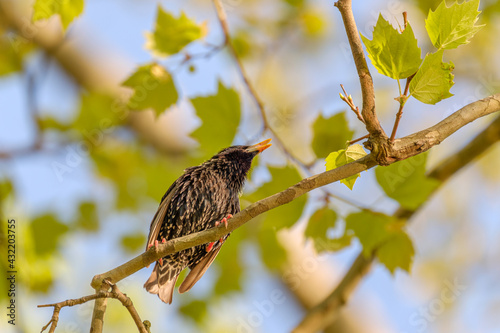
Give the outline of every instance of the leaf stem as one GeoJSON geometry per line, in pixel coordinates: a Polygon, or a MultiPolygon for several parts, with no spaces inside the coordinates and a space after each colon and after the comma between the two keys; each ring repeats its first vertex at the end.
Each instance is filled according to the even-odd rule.
{"type": "MultiPolygon", "coordinates": [[[[400,103],[400,104],[396,117],[392,132],[390,137],[390,141],[394,143],[395,136],[403,113],[403,109],[406,102],[409,96],[408,97],[409,86],[411,79],[414,77],[415,73],[407,78],[405,87],[404,92],[402,95],[400,89],[400,96],[398,99],[400,103]]],[[[399,80],[398,81],[398,85],[400,85],[399,80]]]]}

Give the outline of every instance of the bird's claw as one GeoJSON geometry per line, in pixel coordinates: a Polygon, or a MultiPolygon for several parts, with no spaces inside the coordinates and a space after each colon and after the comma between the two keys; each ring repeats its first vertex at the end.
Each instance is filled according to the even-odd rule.
{"type": "Polygon", "coordinates": [[[214,245],[214,242],[210,242],[206,247],[206,252],[210,252],[212,249],[214,245]]]}
{"type": "Polygon", "coordinates": [[[228,214],[226,218],[225,216],[221,221],[216,221],[215,225],[216,227],[223,223],[224,224],[226,229],[227,229],[228,224],[228,220],[233,217],[232,214],[228,214]]]}

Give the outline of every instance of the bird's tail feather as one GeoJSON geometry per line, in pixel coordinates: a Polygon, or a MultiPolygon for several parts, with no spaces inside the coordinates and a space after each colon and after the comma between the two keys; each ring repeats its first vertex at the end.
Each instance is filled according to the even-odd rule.
{"type": "Polygon", "coordinates": [[[203,275],[210,266],[215,259],[221,248],[222,244],[221,244],[216,248],[215,248],[210,252],[195,266],[191,269],[189,273],[183,281],[179,287],[179,293],[184,293],[191,289],[194,285],[203,275]]]}
{"type": "Polygon", "coordinates": [[[157,294],[160,299],[164,302],[170,304],[172,303],[172,298],[174,289],[179,273],[171,269],[171,267],[166,262],[161,266],[157,261],[151,275],[144,285],[144,287],[148,292],[153,294],[157,294]]]}

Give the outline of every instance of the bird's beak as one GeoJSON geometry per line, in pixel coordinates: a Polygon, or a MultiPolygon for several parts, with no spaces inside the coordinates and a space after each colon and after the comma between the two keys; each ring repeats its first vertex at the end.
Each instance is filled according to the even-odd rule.
{"type": "Polygon", "coordinates": [[[260,153],[271,146],[273,144],[269,143],[272,139],[268,139],[254,145],[250,146],[246,149],[248,153],[249,152],[253,152],[258,151],[256,152],[260,153]]]}

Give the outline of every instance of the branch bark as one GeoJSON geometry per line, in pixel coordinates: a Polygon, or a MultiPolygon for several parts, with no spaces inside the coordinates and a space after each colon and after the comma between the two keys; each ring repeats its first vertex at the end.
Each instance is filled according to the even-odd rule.
{"type": "Polygon", "coordinates": [[[367,130],[376,142],[387,140],[387,136],[382,128],[376,115],[375,106],[375,97],[373,81],[367,64],[359,34],[354,18],[352,10],[352,0],[340,0],[334,3],[339,10],[342,17],[347,35],[361,85],[362,97],[362,109],[361,113],[366,125],[367,130]]]}
{"type": "MultiPolygon", "coordinates": [[[[255,217],[267,211],[288,203],[309,191],[340,180],[355,174],[369,169],[378,164],[371,153],[363,158],[330,171],[324,172],[305,179],[283,191],[261,200],[251,205],[234,216],[227,228],[214,228],[168,241],[159,245],[157,253],[154,247],[120,266],[105,273],[94,276],[91,284],[94,289],[99,289],[104,279],[115,283],[143,268],[168,254],[217,240],[235,230],[255,217]]],[[[438,144],[461,127],[478,118],[500,110],[500,93],[487,98],[474,102],[457,111],[439,123],[427,129],[395,141],[395,146],[400,148],[402,152],[392,151],[397,158],[393,158],[391,163],[410,157],[423,152],[438,144]]]]}
{"type": "MultiPolygon", "coordinates": [[[[361,280],[370,270],[375,257],[376,249],[371,256],[366,257],[361,253],[358,255],[348,271],[339,284],[329,296],[322,302],[310,310],[293,332],[298,333],[307,332],[307,333],[320,331],[332,324],[336,319],[342,306],[346,303],[361,280]]],[[[457,153],[449,157],[429,172],[428,176],[441,182],[440,186],[452,176],[479,156],[485,151],[500,140],[500,117],[497,117],[489,126],[478,135],[468,144],[457,153]]],[[[412,210],[401,207],[394,214],[396,217],[408,220],[422,207],[412,210]]],[[[438,188],[436,188],[433,194],[437,192],[438,188]]]]}

